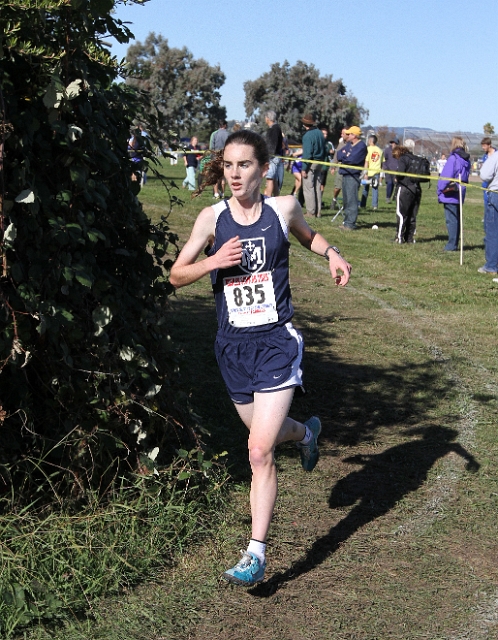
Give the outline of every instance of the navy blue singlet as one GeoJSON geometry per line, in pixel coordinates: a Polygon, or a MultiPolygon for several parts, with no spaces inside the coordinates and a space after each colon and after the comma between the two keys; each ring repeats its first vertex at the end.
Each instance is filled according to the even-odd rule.
{"type": "Polygon", "coordinates": [[[224,243],[235,236],[239,236],[243,247],[243,256],[241,265],[228,269],[211,271],[211,279],[216,305],[218,321],[218,333],[227,337],[241,336],[250,333],[266,332],[274,326],[283,326],[293,318],[293,311],[289,281],[289,251],[288,230],[285,220],[279,211],[274,198],[263,197],[262,211],[259,219],[251,225],[241,225],[233,219],[227,199],[213,206],[216,216],[215,241],[208,255],[213,255],[224,243]],[[267,272],[271,273],[278,319],[274,322],[252,326],[238,327],[232,325],[224,290],[228,278],[234,278],[236,282],[241,282],[235,297],[236,304],[243,308],[251,302],[260,300],[258,289],[253,284],[268,277],[267,272]],[[244,283],[250,286],[244,288],[244,283]]]}

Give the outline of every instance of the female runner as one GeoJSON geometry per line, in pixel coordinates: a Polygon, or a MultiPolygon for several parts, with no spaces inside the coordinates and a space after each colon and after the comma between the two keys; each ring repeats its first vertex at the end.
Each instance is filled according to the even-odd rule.
{"type": "Polygon", "coordinates": [[[295,387],[302,384],[301,362],[303,349],[302,336],[292,325],[293,310],[289,282],[289,231],[305,247],[327,259],[332,277],[338,285],[346,286],[352,268],[325,239],[308,226],[299,204],[293,196],[265,197],[261,195],[261,184],[269,165],[268,149],[262,137],[252,131],[242,130],[228,136],[224,150],[212,163],[204,185],[212,184],[224,174],[233,196],[202,210],[185,245],[171,270],[170,281],[176,287],[188,285],[210,273],[218,317],[218,330],[215,347],[217,360],[230,396],[241,419],[249,430],[248,448],[252,475],[250,495],[252,522],[251,540],[240,561],[222,575],[228,582],[249,586],[263,580],[266,564],[266,539],[277,495],[277,478],[274,456],[275,446],[286,441],[295,441],[300,449],[302,466],[307,471],[312,471],[318,460],[318,439],[321,429],[319,418],[312,417],[304,425],[288,417],[295,387]],[[207,244],[209,248],[207,258],[197,261],[207,244]]]}

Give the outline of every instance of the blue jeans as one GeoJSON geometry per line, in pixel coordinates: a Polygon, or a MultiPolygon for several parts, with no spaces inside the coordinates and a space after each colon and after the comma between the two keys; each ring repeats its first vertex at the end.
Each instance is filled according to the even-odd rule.
{"type": "MultiPolygon", "coordinates": [[[[366,207],[370,186],[369,184],[364,184],[363,188],[360,207],[364,208],[366,207]]],[[[378,208],[378,200],[379,196],[378,187],[376,188],[372,187],[372,208],[378,208]]]]}
{"type": "Polygon", "coordinates": [[[386,174],[386,201],[390,201],[393,195],[395,184],[395,176],[391,174],[386,174]]]}
{"type": "Polygon", "coordinates": [[[344,222],[344,226],[352,229],[356,229],[356,222],[358,214],[358,193],[360,181],[359,177],[348,175],[343,175],[342,189],[343,193],[343,203],[344,207],[343,212],[344,222]]]}
{"type": "Polygon", "coordinates": [[[486,261],[484,268],[489,271],[498,272],[498,193],[492,192],[488,192],[488,203],[485,209],[484,227],[485,233],[485,257],[486,261]]]}
{"type": "Polygon", "coordinates": [[[278,191],[280,191],[282,187],[284,175],[284,163],[282,159],[278,158],[271,158],[269,164],[269,169],[267,173],[266,178],[275,181],[278,187],[278,191]]]}
{"type": "Polygon", "coordinates": [[[447,251],[457,251],[460,235],[460,206],[456,203],[444,203],[445,218],[449,239],[444,249],[447,251]]]}

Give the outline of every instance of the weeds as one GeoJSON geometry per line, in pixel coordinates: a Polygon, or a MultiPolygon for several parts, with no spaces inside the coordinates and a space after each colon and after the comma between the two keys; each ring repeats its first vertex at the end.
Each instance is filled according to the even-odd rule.
{"type": "Polygon", "coordinates": [[[0,520],[0,631],[3,638],[9,638],[15,630],[34,622],[60,621],[85,612],[92,614],[95,603],[104,596],[112,596],[146,578],[150,579],[160,567],[172,561],[173,555],[202,533],[200,524],[207,509],[213,513],[220,500],[220,489],[227,477],[217,459],[207,460],[201,451],[181,451],[177,462],[166,469],[148,476],[136,476],[133,482],[123,479],[119,488],[105,502],[96,498],[80,511],[65,509],[41,510],[29,505],[17,511],[13,509],[0,520]]]}

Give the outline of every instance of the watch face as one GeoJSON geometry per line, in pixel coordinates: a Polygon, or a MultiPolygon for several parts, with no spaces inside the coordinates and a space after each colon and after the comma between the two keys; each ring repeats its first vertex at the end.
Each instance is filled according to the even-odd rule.
{"type": "Polygon", "coordinates": [[[332,246],[332,248],[336,253],[340,255],[340,251],[336,246],[332,246]]]}

